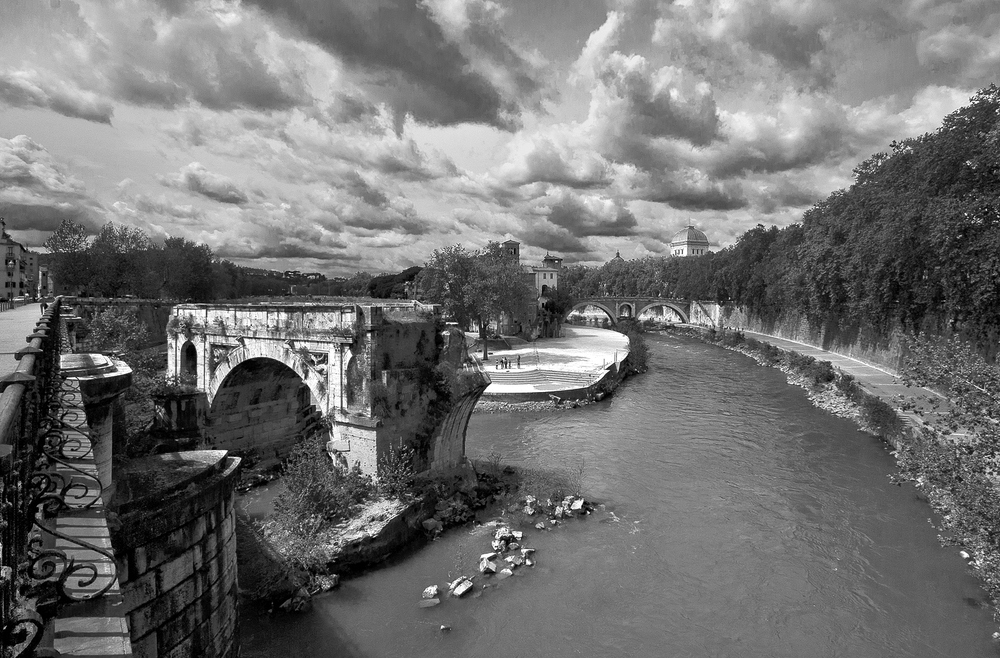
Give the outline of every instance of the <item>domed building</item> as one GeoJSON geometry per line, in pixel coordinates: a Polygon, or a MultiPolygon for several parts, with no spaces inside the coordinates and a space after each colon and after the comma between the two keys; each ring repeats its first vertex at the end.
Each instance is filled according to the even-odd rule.
{"type": "Polygon", "coordinates": [[[703,255],[709,253],[710,244],[705,233],[697,229],[693,225],[689,225],[675,234],[672,239],[670,244],[672,256],[678,256],[682,257],[703,255]]]}

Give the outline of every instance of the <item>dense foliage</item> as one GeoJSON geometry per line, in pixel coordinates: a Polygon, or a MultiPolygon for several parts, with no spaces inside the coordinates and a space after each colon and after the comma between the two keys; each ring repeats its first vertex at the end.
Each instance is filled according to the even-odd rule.
{"type": "Polygon", "coordinates": [[[64,219],[62,225],[43,243],[50,253],[43,255],[42,262],[49,267],[56,282],[87,295],[107,297],[132,296],[142,298],[164,298],[197,301],[286,294],[291,283],[286,279],[240,267],[229,261],[216,258],[209,246],[178,237],[167,238],[162,245],[155,244],[143,230],[110,222],[106,223],[96,236],[88,237],[83,226],[64,219]]]}
{"type": "Polygon", "coordinates": [[[806,212],[801,223],[782,228],[758,226],[746,232],[734,245],[718,253],[694,258],[655,258],[609,263],[600,268],[568,267],[562,277],[570,293],[577,298],[598,295],[657,295],[673,298],[732,301],[769,320],[785,312],[798,313],[818,325],[826,323],[869,327],[881,332],[896,325],[911,332],[924,328],[960,330],[982,343],[994,342],[1000,328],[1000,90],[992,85],[978,92],[968,105],[947,116],[941,127],[932,133],[892,143],[890,151],[876,154],[855,168],[855,183],[847,190],[838,190],[806,212]]]}

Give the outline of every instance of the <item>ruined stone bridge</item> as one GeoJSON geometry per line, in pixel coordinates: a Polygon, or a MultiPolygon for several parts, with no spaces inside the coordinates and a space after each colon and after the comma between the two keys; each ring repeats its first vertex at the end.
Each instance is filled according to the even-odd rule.
{"type": "MultiPolygon", "coordinates": [[[[194,385],[202,394],[198,440],[200,447],[229,450],[268,462],[284,458],[302,437],[318,431],[329,432],[328,451],[343,465],[359,464],[366,473],[377,474],[380,462],[403,443],[416,449],[417,470],[446,471],[465,465],[465,433],[472,409],[490,381],[484,370],[468,357],[463,332],[445,328],[437,307],[416,302],[373,301],[314,304],[184,304],[174,307],[167,325],[169,374],[194,385]]],[[[184,415],[180,407],[167,410],[169,414],[184,415]]]]}

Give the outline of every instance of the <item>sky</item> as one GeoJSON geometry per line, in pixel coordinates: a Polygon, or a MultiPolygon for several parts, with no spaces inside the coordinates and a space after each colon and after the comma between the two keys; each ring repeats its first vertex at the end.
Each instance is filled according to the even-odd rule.
{"type": "Polygon", "coordinates": [[[139,227],[157,241],[177,236],[208,244],[218,256],[249,266],[348,275],[357,271],[394,272],[425,262],[435,249],[458,243],[471,248],[511,238],[522,243],[522,262],[538,262],[547,251],[570,263],[601,264],[620,252],[625,259],[668,254],[671,236],[689,223],[703,230],[718,250],[757,224],[786,226],[833,191],[850,185],[855,165],[899,139],[931,131],[1000,72],[1000,2],[989,0],[14,0],[0,1],[0,212],[14,238],[35,248],[66,218],[95,232],[108,221],[139,227]]]}

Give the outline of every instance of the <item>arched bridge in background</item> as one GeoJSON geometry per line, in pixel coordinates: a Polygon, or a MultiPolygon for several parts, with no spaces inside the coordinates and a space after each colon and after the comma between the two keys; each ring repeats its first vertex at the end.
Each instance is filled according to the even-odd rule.
{"type": "Polygon", "coordinates": [[[576,299],[567,316],[575,311],[581,311],[588,306],[593,306],[605,312],[613,324],[617,323],[620,318],[637,318],[645,311],[659,307],[669,309],[678,315],[682,322],[686,323],[690,322],[692,310],[692,304],[699,304],[688,300],[652,297],[603,296],[576,299]]]}

